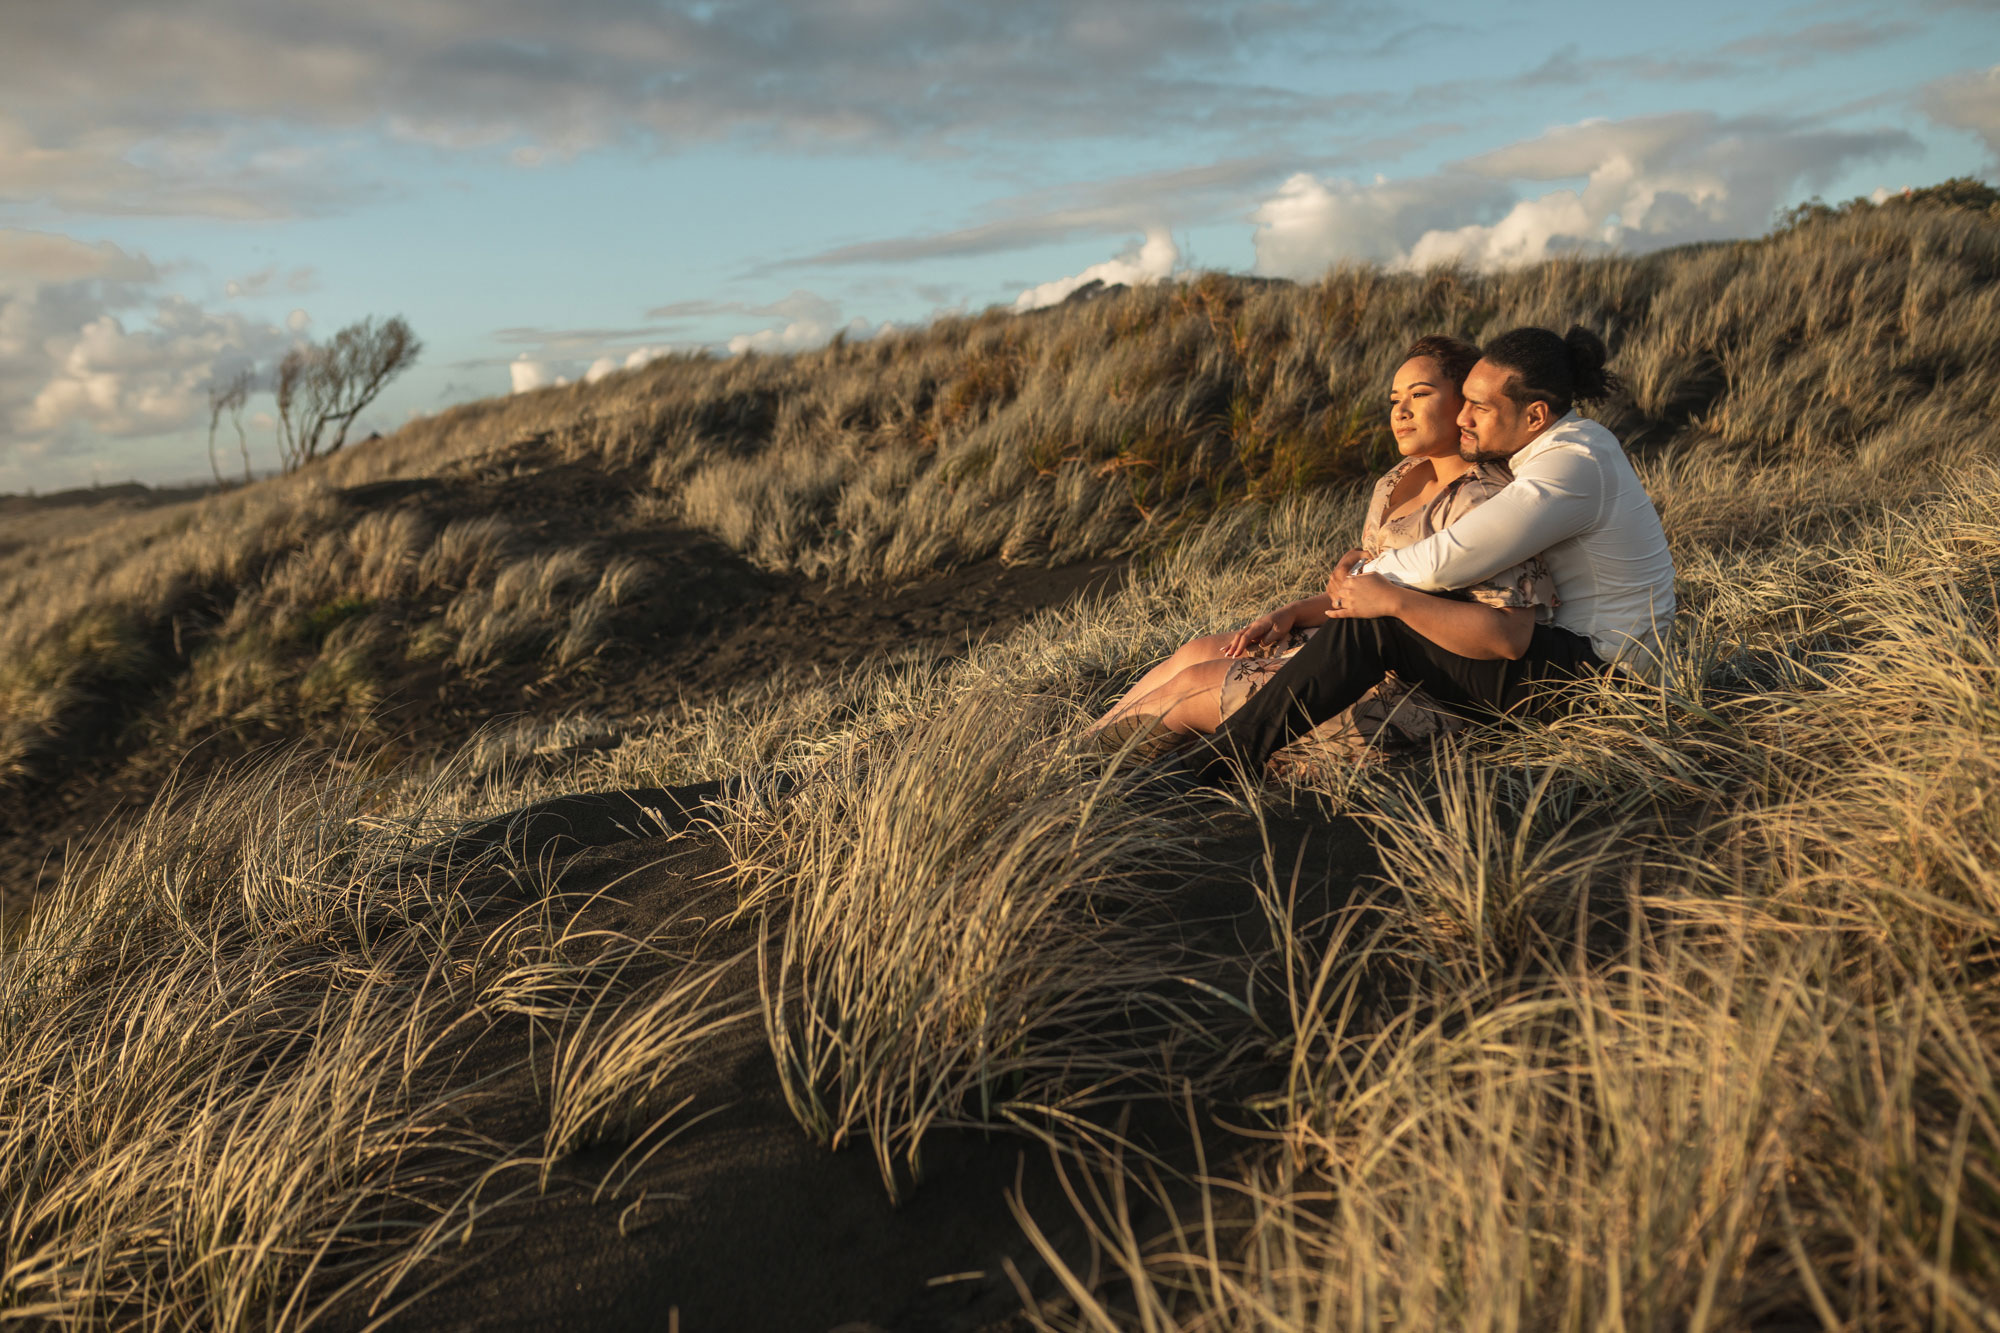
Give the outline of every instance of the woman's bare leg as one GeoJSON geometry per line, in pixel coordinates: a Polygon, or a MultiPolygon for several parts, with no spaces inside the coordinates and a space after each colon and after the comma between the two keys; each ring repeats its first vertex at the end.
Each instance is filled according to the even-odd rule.
{"type": "Polygon", "coordinates": [[[1145,674],[1100,718],[1087,729],[1085,734],[1090,735],[1132,710],[1132,705],[1159,690],[1189,668],[1207,662],[1233,660],[1223,657],[1223,651],[1234,635],[1216,634],[1191,640],[1145,674]]]}
{"type": "Polygon", "coordinates": [[[1131,716],[1155,717],[1163,727],[1171,731],[1204,735],[1214,732],[1221,724],[1221,691],[1234,659],[1218,657],[1189,666],[1159,687],[1122,705],[1131,716]]]}

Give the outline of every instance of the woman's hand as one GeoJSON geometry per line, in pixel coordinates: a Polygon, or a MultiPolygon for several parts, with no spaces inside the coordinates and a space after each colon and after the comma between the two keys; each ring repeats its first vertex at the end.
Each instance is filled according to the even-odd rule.
{"type": "Polygon", "coordinates": [[[1332,619],[1347,619],[1397,617],[1402,611],[1406,590],[1376,574],[1352,574],[1353,566],[1363,558],[1363,552],[1355,550],[1343,556],[1326,584],[1326,592],[1331,604],[1328,615],[1332,619]]]}
{"type": "Polygon", "coordinates": [[[1290,633],[1297,616],[1291,605],[1260,617],[1236,633],[1224,648],[1224,655],[1231,658],[1243,657],[1256,647],[1268,644],[1290,633]]]}

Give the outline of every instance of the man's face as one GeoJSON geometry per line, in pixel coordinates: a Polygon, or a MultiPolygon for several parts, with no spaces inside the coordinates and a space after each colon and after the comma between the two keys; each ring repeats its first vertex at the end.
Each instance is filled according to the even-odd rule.
{"type": "Polygon", "coordinates": [[[1464,404],[1457,418],[1460,457],[1471,462],[1501,461],[1515,454],[1549,425],[1549,406],[1538,401],[1525,405],[1518,404],[1504,392],[1511,372],[1482,358],[1471,370],[1462,389],[1464,404]]]}

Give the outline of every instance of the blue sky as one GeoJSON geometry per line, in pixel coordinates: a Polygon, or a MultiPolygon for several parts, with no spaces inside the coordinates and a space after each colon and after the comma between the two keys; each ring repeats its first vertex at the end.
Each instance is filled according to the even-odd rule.
{"type": "Polygon", "coordinates": [[[206,475],[207,385],[238,365],[268,368],[290,343],[368,315],[404,314],[427,344],[422,360],[362,423],[383,430],[450,404],[690,347],[785,349],[959,310],[1054,300],[1087,275],[1144,282],[1200,267],[1308,278],[1336,262],[1516,264],[1566,250],[1632,250],[1763,231],[1778,206],[2000,171],[2000,4],[1287,3],[1283,0],[711,0],[571,0],[345,0],[340,4],[6,0],[0,18],[0,492],[206,475]]]}

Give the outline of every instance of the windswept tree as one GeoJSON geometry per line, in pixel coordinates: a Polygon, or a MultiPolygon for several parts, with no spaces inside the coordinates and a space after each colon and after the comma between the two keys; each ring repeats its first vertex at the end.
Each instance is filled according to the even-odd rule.
{"type": "Polygon", "coordinates": [[[287,473],[342,448],[355,418],[373,402],[390,380],[414,363],[423,346],[400,316],[376,324],[370,317],[343,328],[324,344],[305,343],[292,349],[279,365],[275,389],[280,450],[287,473]]]}
{"type": "Polygon", "coordinates": [[[221,419],[227,414],[238,436],[244,467],[244,480],[246,484],[253,479],[246,434],[243,427],[242,414],[255,381],[254,368],[245,366],[226,379],[219,379],[212,383],[209,390],[211,417],[208,435],[208,448],[212,471],[219,487],[226,485],[217,462],[215,449],[216,437],[221,419]]]}

